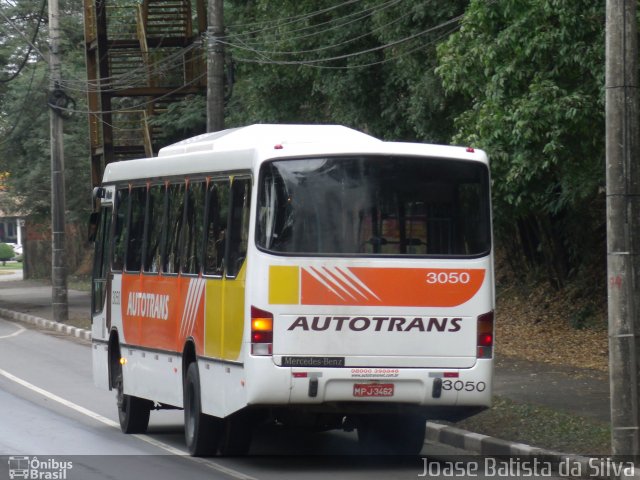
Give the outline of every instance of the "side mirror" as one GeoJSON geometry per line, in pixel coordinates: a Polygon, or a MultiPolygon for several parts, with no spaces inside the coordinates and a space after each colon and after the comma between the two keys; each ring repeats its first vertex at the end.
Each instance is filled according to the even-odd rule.
{"type": "Polygon", "coordinates": [[[93,211],[95,211],[99,210],[100,204],[99,200],[105,198],[106,194],[106,189],[102,187],[94,187],[93,191],[92,192],[92,207],[93,211]]]}

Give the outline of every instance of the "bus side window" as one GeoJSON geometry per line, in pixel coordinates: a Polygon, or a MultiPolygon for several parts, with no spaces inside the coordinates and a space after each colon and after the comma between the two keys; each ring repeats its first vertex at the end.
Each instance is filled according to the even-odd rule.
{"type": "Polygon", "coordinates": [[[180,251],[180,242],[182,233],[185,189],[185,184],[181,183],[179,184],[171,184],[168,188],[167,226],[166,247],[164,252],[163,273],[178,273],[179,269],[180,251]]]}
{"type": "Polygon", "coordinates": [[[115,224],[113,244],[112,271],[120,271],[123,269],[125,257],[125,243],[127,236],[129,201],[129,187],[117,189],[115,203],[115,224]]]}
{"type": "Polygon", "coordinates": [[[192,274],[198,274],[201,270],[203,250],[203,226],[205,191],[205,185],[203,181],[193,182],[189,183],[186,197],[185,214],[184,239],[184,244],[181,250],[183,256],[181,261],[183,273],[192,274]]]}
{"type": "Polygon", "coordinates": [[[166,229],[164,228],[165,216],[165,189],[164,185],[152,185],[149,189],[147,208],[147,218],[145,242],[143,271],[149,273],[158,273],[160,270],[162,247],[166,229]]]}
{"type": "Polygon", "coordinates": [[[97,225],[97,229],[95,241],[95,251],[93,271],[92,300],[92,312],[95,314],[102,312],[105,302],[106,294],[106,284],[108,272],[109,246],[111,220],[112,216],[112,211],[111,207],[103,207],[100,214],[100,218],[97,225]]]}
{"type": "Polygon", "coordinates": [[[138,186],[132,188],[130,194],[130,213],[129,218],[126,261],[126,271],[133,272],[140,272],[142,258],[143,238],[145,226],[145,216],[147,192],[146,186],[138,186]]]}
{"type": "Polygon", "coordinates": [[[205,274],[212,275],[222,275],[224,262],[225,242],[229,205],[229,186],[228,179],[210,181],[207,193],[207,201],[205,225],[205,274]]]}
{"type": "Polygon", "coordinates": [[[235,178],[232,185],[231,192],[231,216],[228,229],[229,232],[227,240],[229,243],[227,253],[227,259],[226,273],[227,277],[235,277],[238,273],[246,257],[248,242],[249,219],[250,211],[251,183],[251,178],[235,178]]]}

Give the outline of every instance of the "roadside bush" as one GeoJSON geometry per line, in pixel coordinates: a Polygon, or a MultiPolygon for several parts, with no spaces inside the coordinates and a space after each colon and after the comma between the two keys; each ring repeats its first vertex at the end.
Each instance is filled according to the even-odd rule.
{"type": "Polygon", "coordinates": [[[15,255],[13,248],[9,245],[5,243],[0,243],[0,262],[1,260],[3,265],[6,265],[6,261],[13,259],[15,255]]]}

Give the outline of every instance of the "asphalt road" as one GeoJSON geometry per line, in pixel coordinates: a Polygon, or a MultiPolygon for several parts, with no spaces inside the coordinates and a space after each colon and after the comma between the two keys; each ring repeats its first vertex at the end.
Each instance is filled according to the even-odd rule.
{"type": "Polygon", "coordinates": [[[38,468],[42,478],[60,478],[66,480],[224,479],[324,479],[331,477],[342,479],[425,479],[425,468],[429,468],[428,477],[452,478],[472,469],[474,478],[499,478],[495,471],[483,472],[487,460],[450,447],[426,443],[422,455],[430,458],[428,465],[423,457],[409,458],[374,458],[357,455],[357,441],[354,433],[337,432],[313,433],[265,427],[257,431],[250,455],[246,457],[201,459],[189,457],[184,446],[182,411],[152,412],[149,432],[144,435],[123,435],[118,426],[114,392],[100,390],[93,386],[89,342],[35,329],[0,319],[0,480],[20,472],[17,468],[26,456],[38,468]],[[458,461],[458,475],[445,474],[445,467],[452,467],[458,461]]]}

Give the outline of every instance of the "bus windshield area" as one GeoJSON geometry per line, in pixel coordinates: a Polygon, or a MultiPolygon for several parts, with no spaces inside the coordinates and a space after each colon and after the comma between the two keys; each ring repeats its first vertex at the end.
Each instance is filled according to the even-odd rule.
{"type": "Polygon", "coordinates": [[[278,254],[325,255],[351,255],[480,256],[489,253],[491,240],[490,227],[490,201],[488,168],[482,163],[463,160],[412,157],[358,156],[280,160],[264,163],[260,172],[256,239],[258,248],[278,254]]]}

